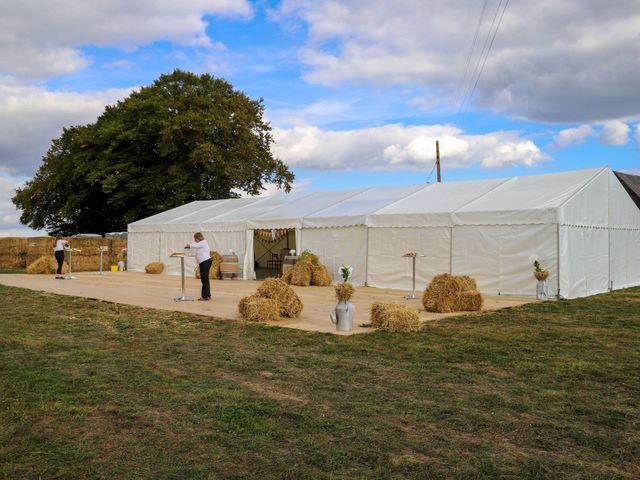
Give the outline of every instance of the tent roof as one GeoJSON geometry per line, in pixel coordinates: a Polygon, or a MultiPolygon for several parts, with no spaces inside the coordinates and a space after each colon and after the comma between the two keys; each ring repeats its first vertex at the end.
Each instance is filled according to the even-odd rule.
{"type": "Polygon", "coordinates": [[[129,224],[129,231],[148,231],[185,229],[208,231],[271,228],[329,227],[354,225],[385,226],[433,226],[457,224],[504,223],[545,223],[558,221],[558,211],[599,175],[610,170],[606,168],[488,180],[465,181],[431,184],[286,194],[280,192],[268,197],[259,197],[193,202],[129,224]]]}

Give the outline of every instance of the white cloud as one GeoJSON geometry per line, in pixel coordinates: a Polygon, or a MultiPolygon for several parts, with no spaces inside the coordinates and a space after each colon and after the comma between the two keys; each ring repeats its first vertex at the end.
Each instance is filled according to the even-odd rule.
{"type": "Polygon", "coordinates": [[[167,40],[176,44],[194,46],[215,47],[206,33],[207,24],[203,17],[207,15],[217,15],[247,18],[252,15],[252,8],[247,0],[142,0],[133,2],[126,0],[115,0],[96,2],[69,0],[23,0],[0,2],[0,73],[23,78],[43,78],[71,73],[87,65],[89,61],[77,47],[81,45],[112,46],[131,49],[160,40],[167,40]]]}
{"type": "MultiPolygon", "coordinates": [[[[640,19],[640,5],[637,0],[620,0],[604,4],[598,0],[541,0],[534,2],[510,2],[503,19],[474,96],[477,106],[531,119],[553,122],[594,122],[637,116],[640,112],[640,44],[638,38],[640,19]]],[[[465,0],[400,1],[370,0],[284,0],[273,17],[286,22],[299,20],[308,26],[308,42],[300,51],[300,57],[307,67],[306,80],[326,85],[340,85],[348,82],[381,85],[422,86],[426,104],[436,99],[446,98],[455,105],[482,2],[465,0]]],[[[478,52],[482,46],[499,3],[494,0],[489,2],[479,35],[478,52]]],[[[472,57],[471,72],[475,67],[478,53],[472,57]]]]}
{"type": "Polygon", "coordinates": [[[336,131],[323,130],[314,126],[296,126],[290,129],[274,129],[275,144],[273,150],[275,155],[292,167],[325,170],[360,170],[379,171],[402,170],[423,170],[430,167],[435,159],[435,141],[439,138],[442,161],[446,168],[457,168],[479,165],[488,168],[497,168],[513,165],[532,166],[549,158],[530,140],[520,137],[517,132],[501,131],[478,135],[468,135],[455,127],[443,125],[419,126],[386,125],[381,127],[367,128],[358,130],[336,131]]]}
{"type": "Polygon", "coordinates": [[[565,129],[560,131],[554,136],[553,145],[558,148],[565,148],[574,144],[584,144],[588,138],[595,135],[595,132],[591,126],[584,124],[578,127],[565,129]]]}
{"type": "Polygon", "coordinates": [[[635,137],[636,145],[640,150],[640,123],[636,125],[635,130],[635,137]]]}
{"type": "Polygon", "coordinates": [[[630,127],[625,123],[618,121],[611,121],[605,123],[600,134],[599,139],[601,143],[613,146],[622,146],[628,143],[629,139],[630,127]]]}
{"type": "Polygon", "coordinates": [[[15,189],[19,187],[22,183],[19,179],[14,177],[0,176],[0,237],[7,236],[22,236],[37,235],[38,233],[21,225],[19,221],[20,212],[15,207],[11,201],[11,197],[15,194],[15,189]]]}
{"type": "Polygon", "coordinates": [[[58,137],[62,132],[63,127],[91,122],[103,111],[105,105],[114,103],[128,94],[131,89],[114,89],[98,92],[53,92],[37,86],[25,86],[0,79],[0,172],[4,172],[29,176],[33,174],[49,147],[52,139],[58,137]]]}

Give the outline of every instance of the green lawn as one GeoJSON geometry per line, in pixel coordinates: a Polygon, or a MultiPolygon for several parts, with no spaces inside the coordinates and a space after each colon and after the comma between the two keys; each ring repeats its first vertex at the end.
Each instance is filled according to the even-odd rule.
{"type": "Polygon", "coordinates": [[[26,273],[26,269],[16,269],[0,268],[0,274],[22,274],[26,273]]]}
{"type": "Polygon", "coordinates": [[[430,325],[418,334],[375,333],[345,337],[213,320],[206,317],[144,309],[0,286],[0,478],[152,478],[253,478],[257,479],[386,478],[549,478],[640,479],[640,288],[580,300],[537,304],[484,315],[450,318],[430,325]]]}

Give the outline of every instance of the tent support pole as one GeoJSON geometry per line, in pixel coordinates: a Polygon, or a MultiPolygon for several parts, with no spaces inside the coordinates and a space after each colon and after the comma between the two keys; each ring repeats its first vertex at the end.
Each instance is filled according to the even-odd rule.
{"type": "Polygon", "coordinates": [[[559,300],[561,299],[560,288],[561,283],[560,282],[560,274],[561,268],[560,261],[561,257],[560,252],[560,223],[558,223],[557,226],[557,282],[557,299],[559,300]]]}
{"type": "Polygon", "coordinates": [[[453,252],[452,247],[453,249],[453,227],[450,227],[450,240],[449,269],[449,274],[453,276],[452,264],[453,266],[453,252]]]}
{"type": "Polygon", "coordinates": [[[364,286],[368,286],[368,264],[369,254],[368,256],[369,250],[369,227],[365,225],[366,231],[365,237],[366,235],[365,246],[366,250],[365,251],[365,271],[364,286]]]}

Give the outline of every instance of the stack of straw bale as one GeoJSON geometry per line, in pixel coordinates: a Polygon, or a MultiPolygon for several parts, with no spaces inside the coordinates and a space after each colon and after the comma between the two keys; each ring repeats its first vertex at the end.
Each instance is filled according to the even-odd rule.
{"type": "Polygon", "coordinates": [[[303,286],[328,286],[332,284],[332,279],[326,266],[320,263],[318,256],[308,251],[304,251],[300,256],[297,262],[282,275],[282,280],[290,285],[303,286]]]}
{"type": "Polygon", "coordinates": [[[396,302],[382,302],[378,301],[373,303],[371,309],[371,322],[374,327],[391,332],[414,332],[421,329],[421,324],[418,312],[404,304],[396,302]]]}
{"type": "Polygon", "coordinates": [[[444,313],[460,311],[478,311],[482,309],[483,304],[483,300],[482,296],[478,290],[475,280],[468,276],[453,276],[447,273],[435,276],[432,281],[423,294],[422,302],[425,310],[432,312],[444,313]]]}
{"type": "Polygon", "coordinates": [[[160,262],[152,262],[145,266],[145,272],[149,274],[159,274],[163,272],[165,266],[164,263],[160,262]]]}
{"type": "MultiPolygon", "coordinates": [[[[122,249],[127,247],[127,240],[118,238],[86,238],[64,237],[73,248],[83,250],[79,252],[73,252],[72,267],[73,271],[94,271],[99,270],[100,246],[108,246],[110,251],[103,254],[103,265],[105,269],[123,259],[122,249]]],[[[54,237],[8,238],[0,238],[0,268],[24,269],[44,256],[53,256],[54,237]]],[[[68,261],[68,253],[65,257],[68,261]]]]}
{"type": "Polygon", "coordinates": [[[265,322],[278,320],[284,317],[295,318],[299,316],[303,309],[303,305],[300,299],[289,285],[280,279],[274,278],[269,278],[263,282],[257,290],[255,294],[242,298],[239,304],[239,310],[242,317],[249,321],[258,321],[265,322]]]}
{"type": "MultiPolygon", "coordinates": [[[[211,251],[210,253],[212,261],[211,270],[210,268],[209,277],[211,279],[220,279],[221,277],[220,267],[222,256],[216,251],[211,251]]],[[[195,278],[200,279],[200,272],[199,265],[196,265],[195,270],[195,278]]]]}

